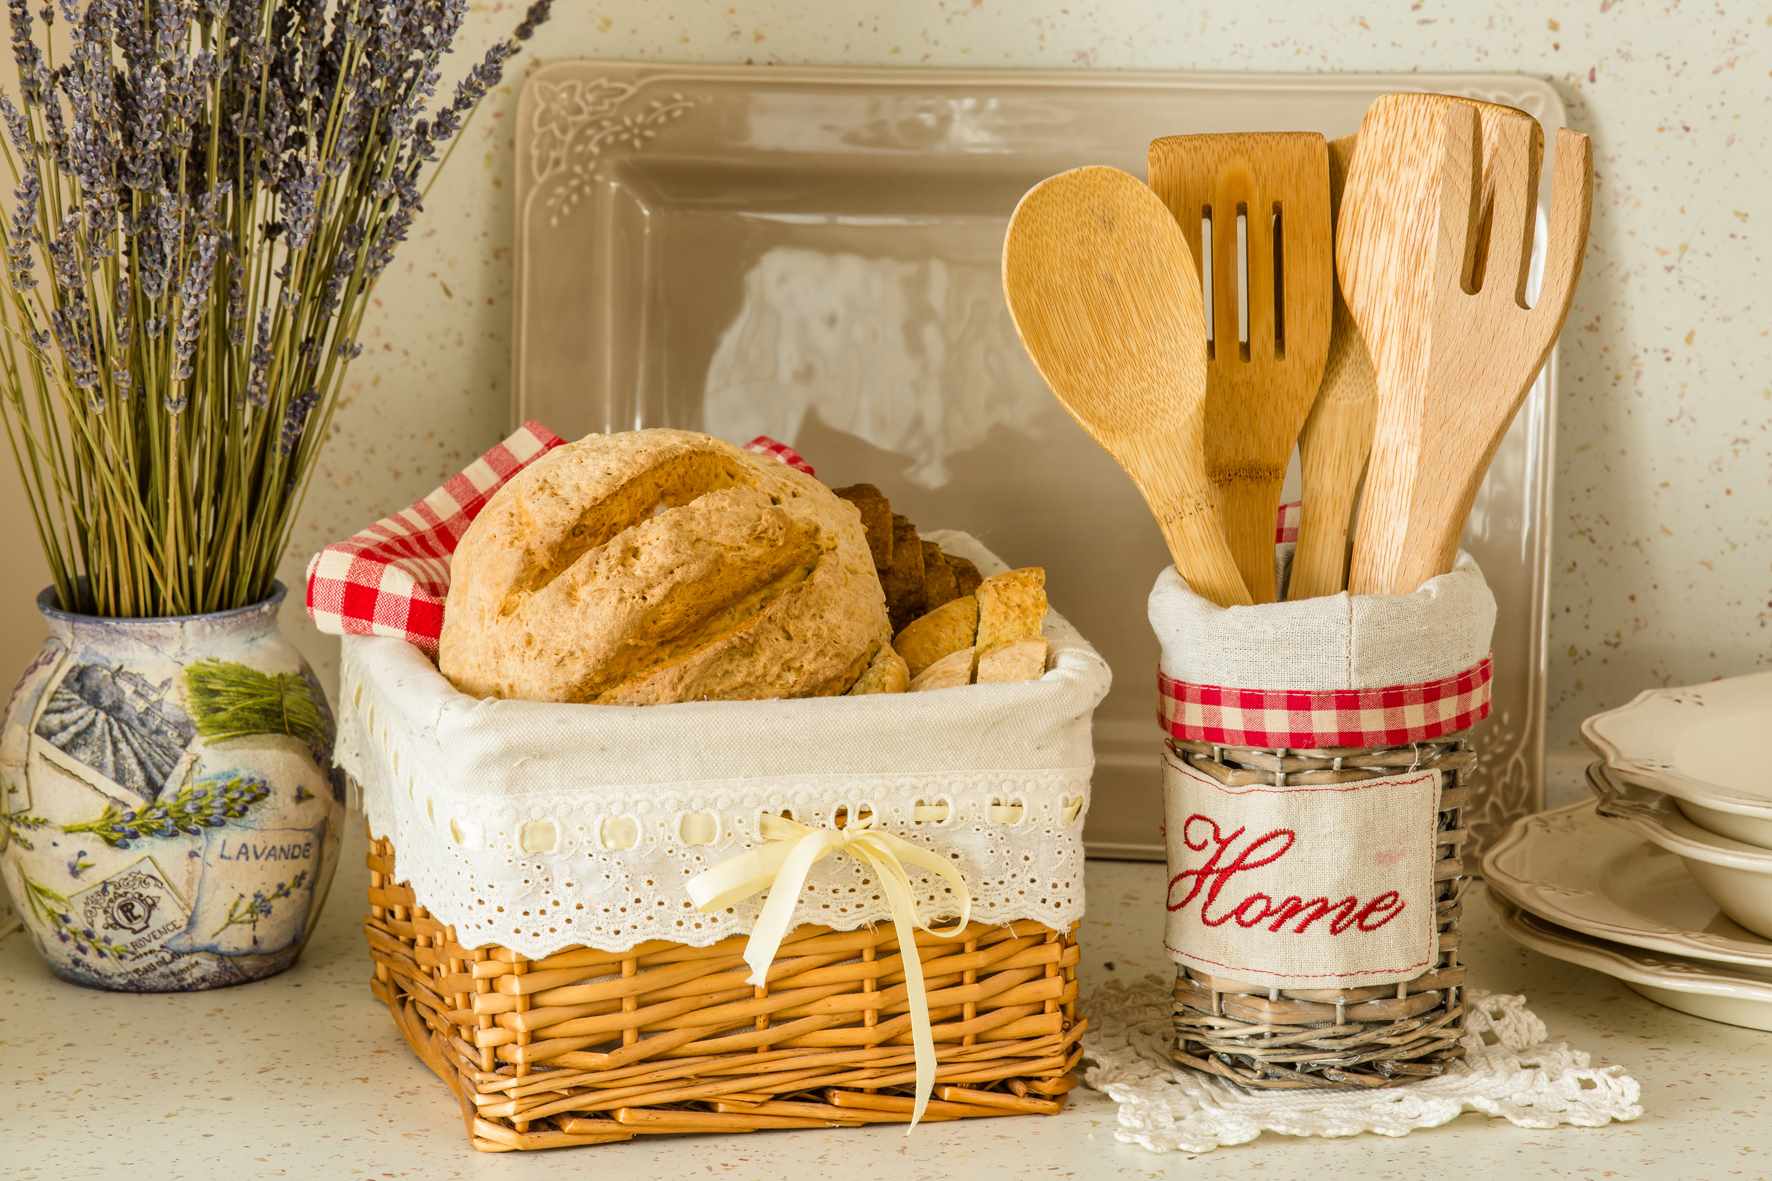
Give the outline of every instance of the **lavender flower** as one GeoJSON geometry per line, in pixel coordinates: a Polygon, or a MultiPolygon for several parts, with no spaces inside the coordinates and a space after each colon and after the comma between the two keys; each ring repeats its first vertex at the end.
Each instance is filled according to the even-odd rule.
{"type": "Polygon", "coordinates": [[[343,233],[333,265],[328,275],[322,298],[323,312],[330,317],[336,312],[340,304],[342,294],[355,268],[357,256],[362,246],[365,236],[362,225],[353,221],[343,233]]]}
{"type": "Polygon", "coordinates": [[[228,820],[244,818],[252,808],[271,794],[270,784],[254,774],[232,773],[210,776],[180,789],[173,797],[134,810],[107,803],[101,815],[91,820],[61,826],[64,834],[92,834],[113,848],[128,849],[131,843],[149,837],[171,837],[179,834],[196,835],[205,828],[221,826],[228,820]]]}
{"type": "Polygon", "coordinates": [[[41,195],[41,176],[34,162],[27,162],[14,196],[16,202],[8,232],[8,261],[12,286],[21,293],[33,290],[37,285],[32,247],[37,238],[36,212],[41,195]]]}
{"type": "Polygon", "coordinates": [[[134,316],[131,281],[128,269],[120,271],[113,310],[113,318],[116,362],[120,364],[127,360],[133,333],[134,316]]]}
{"type": "Polygon", "coordinates": [[[230,268],[227,309],[227,328],[230,342],[236,350],[246,345],[246,322],[247,316],[245,288],[242,271],[237,263],[233,263],[230,268]]]}
{"type": "Polygon", "coordinates": [[[76,299],[52,312],[50,318],[54,339],[68,368],[73,385],[79,390],[90,391],[97,387],[99,374],[93,350],[90,328],[83,299],[76,299]]]}
{"type": "Polygon", "coordinates": [[[199,331],[207,306],[207,296],[221,240],[220,234],[204,233],[197,239],[195,253],[179,292],[180,317],[174,339],[174,380],[187,382],[194,374],[194,354],[199,331]]]}
{"type": "Polygon", "coordinates": [[[539,26],[550,18],[554,0],[536,0],[529,7],[524,18],[514,30],[514,38],[522,43],[532,39],[539,26]]]}
{"type": "Polygon", "coordinates": [[[290,400],[285,413],[278,444],[279,453],[286,456],[294,452],[301,441],[304,434],[308,418],[320,398],[318,390],[310,388],[290,400]]]}
{"type": "Polygon", "coordinates": [[[294,171],[286,177],[277,190],[283,213],[283,222],[291,250],[298,249],[306,245],[314,230],[317,216],[316,196],[320,183],[319,171],[311,165],[294,171]]]}
{"type": "Polygon", "coordinates": [[[29,105],[42,102],[41,71],[42,53],[32,38],[32,18],[28,0],[7,0],[8,17],[11,45],[19,77],[22,97],[29,105]]]}
{"type": "Polygon", "coordinates": [[[34,154],[27,119],[9,96],[0,93],[0,117],[4,120],[9,138],[16,152],[22,157],[28,157],[34,154]]]}
{"type": "Polygon", "coordinates": [[[269,310],[262,310],[260,314],[256,331],[245,397],[248,404],[255,408],[264,408],[268,399],[268,385],[273,356],[271,348],[272,330],[272,318],[269,310]]]}

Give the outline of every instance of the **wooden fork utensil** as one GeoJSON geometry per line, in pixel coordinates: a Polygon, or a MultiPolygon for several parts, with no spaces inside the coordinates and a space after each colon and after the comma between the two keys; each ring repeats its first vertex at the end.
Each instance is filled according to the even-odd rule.
{"type": "Polygon", "coordinates": [[[1525,112],[1441,95],[1395,94],[1379,98],[1365,113],[1343,195],[1336,231],[1336,266],[1346,301],[1372,356],[1377,375],[1378,412],[1356,530],[1349,589],[1357,593],[1411,593],[1425,580],[1450,569],[1460,535],[1486,468],[1562,326],[1580,270],[1591,206],[1591,149],[1586,135],[1559,130],[1545,269],[1537,300],[1528,308],[1525,298],[1543,133],[1525,112]]]}
{"type": "Polygon", "coordinates": [[[1205,430],[1206,464],[1237,566],[1255,603],[1276,599],[1274,532],[1286,469],[1323,375],[1330,335],[1332,279],[1328,157],[1324,137],[1313,132],[1174,136],[1154,140],[1148,152],[1149,183],[1180,225],[1201,283],[1210,292],[1212,333],[1208,354],[1205,430]]]}

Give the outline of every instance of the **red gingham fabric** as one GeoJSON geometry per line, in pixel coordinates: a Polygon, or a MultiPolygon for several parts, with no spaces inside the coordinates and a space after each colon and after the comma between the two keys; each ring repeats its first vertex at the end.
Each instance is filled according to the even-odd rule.
{"type": "Polygon", "coordinates": [[[1173,738],[1233,746],[1301,750],[1402,745],[1462,731],[1489,715],[1491,704],[1492,658],[1454,675],[1422,683],[1356,690],[1270,690],[1231,688],[1176,681],[1159,672],[1159,725],[1173,738]]]}
{"type": "Polygon", "coordinates": [[[1301,514],[1301,502],[1294,501],[1280,505],[1276,526],[1276,543],[1294,543],[1298,540],[1301,514]]]}
{"type": "Polygon", "coordinates": [[[746,450],[771,455],[783,463],[810,476],[816,476],[815,469],[797,452],[792,448],[767,436],[758,436],[745,445],[746,450]]]}
{"type": "MultiPolygon", "coordinates": [[[[524,467],[565,441],[533,420],[416,503],[339,542],[327,545],[310,560],[307,572],[307,611],[317,629],[328,634],[387,636],[406,640],[434,657],[441,632],[451,556],[465,530],[493,494],[524,467]]],[[[767,454],[810,475],[814,471],[793,449],[763,435],[745,445],[747,450],[767,454]]]]}

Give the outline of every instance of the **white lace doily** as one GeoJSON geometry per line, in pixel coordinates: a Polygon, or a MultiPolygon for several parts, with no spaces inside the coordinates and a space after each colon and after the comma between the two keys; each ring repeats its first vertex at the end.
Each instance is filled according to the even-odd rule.
{"type": "MultiPolygon", "coordinates": [[[[973,898],[972,918],[982,922],[1032,921],[1063,930],[1084,913],[1083,828],[1092,770],[1091,715],[1110,683],[1105,661],[1054,611],[1045,622],[1054,665],[1040,680],[934,692],[762,702],[706,702],[638,707],[568,705],[469,698],[455,691],[418,649],[391,638],[345,638],[336,759],[358,785],[372,833],[394,841],[397,874],[466,947],[497,943],[534,959],[577,944],[617,952],[654,939],[703,946],[751,931],[760,898],[704,915],[690,902],[684,884],[699,872],[759,844],[759,815],[787,811],[805,825],[827,827],[839,808],[955,861],[973,898]]],[[[815,865],[793,919],[846,931],[892,919],[873,874],[852,857],[837,854],[815,865]]],[[[911,873],[921,919],[934,922],[956,913],[949,888],[921,870],[911,873]]],[[[990,573],[1003,564],[962,533],[929,535],[990,573]]]]}
{"type": "Polygon", "coordinates": [[[1091,1026],[1084,1042],[1085,1084],[1110,1096],[1119,1105],[1116,1139],[1157,1152],[1205,1153],[1223,1145],[1245,1143],[1267,1132],[1298,1136],[1342,1137],[1368,1132],[1395,1137],[1444,1124],[1469,1111],[1504,1118],[1521,1127],[1596,1126],[1639,1118],[1640,1085],[1619,1066],[1592,1066],[1588,1054],[1548,1040],[1546,1027],[1526,1006],[1524,996],[1470,992],[1465,1058],[1442,1076],[1376,1092],[1253,1091],[1178,1065],[1169,1057],[1174,1038],[1171,983],[1152,975],[1133,987],[1114,980],[1087,997],[1083,1006],[1091,1026]]]}

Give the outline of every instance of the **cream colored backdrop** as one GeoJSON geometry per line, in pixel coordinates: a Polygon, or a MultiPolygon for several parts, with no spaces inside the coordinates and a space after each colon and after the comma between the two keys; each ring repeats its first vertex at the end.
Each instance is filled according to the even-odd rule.
{"type": "MultiPolygon", "coordinates": [[[[1552,627],[1551,744],[1571,742],[1579,719],[1646,686],[1743,671],[1772,661],[1772,349],[1767,337],[1772,130],[1765,117],[1772,16],[1758,0],[1675,7],[1629,0],[1541,3],[1525,0],[1185,3],[1181,0],[837,0],[761,3],[748,0],[562,0],[533,47],[542,55],[770,63],[1299,71],[1495,70],[1542,74],[1560,87],[1573,124],[1596,138],[1597,196],[1586,275],[1563,340],[1552,627]]],[[[382,283],[373,325],[284,571],[293,586],[312,547],[424,492],[507,428],[513,79],[482,110],[412,240],[382,283]]],[[[11,473],[0,484],[0,522],[8,549],[0,568],[0,682],[22,666],[41,633],[29,600],[45,579],[11,473]]],[[[475,3],[465,49],[478,52],[519,19],[521,3],[475,3]]],[[[287,627],[325,670],[333,668],[333,644],[309,632],[293,605],[287,627]]]]}

